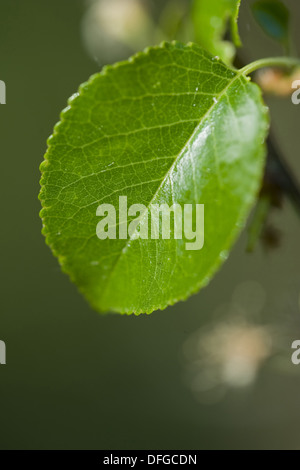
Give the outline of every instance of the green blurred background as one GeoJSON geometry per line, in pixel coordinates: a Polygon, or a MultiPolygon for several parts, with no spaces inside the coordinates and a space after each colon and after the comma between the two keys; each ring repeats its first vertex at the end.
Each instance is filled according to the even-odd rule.
{"type": "MultiPolygon", "coordinates": [[[[300,448],[299,418],[300,367],[291,363],[291,342],[300,338],[299,296],[300,290],[299,241],[300,229],[299,218],[289,203],[272,215],[272,222],[281,232],[280,248],[266,252],[260,244],[252,255],[245,253],[246,233],[242,235],[226,264],[207,288],[186,302],[148,316],[99,315],[92,311],[60,269],[40,233],[39,166],[46,148],[46,141],[68,98],[90,75],[100,69],[101,51],[96,62],[86,36],[89,2],[81,0],[0,0],[0,77],[7,85],[7,104],[0,106],[1,194],[1,293],[0,338],[7,344],[7,366],[0,366],[0,448],[5,449],[221,449],[300,448]],[[223,351],[217,335],[213,341],[214,328],[232,319],[232,298],[238,298],[249,324],[264,325],[273,343],[260,363],[249,386],[239,386],[239,380],[225,378],[219,372],[223,351]],[[185,346],[191,337],[200,340],[208,329],[219,357],[210,356],[206,364],[200,364],[197,349],[185,346]],[[207,392],[200,391],[195,378],[215,370],[218,384],[212,385],[206,380],[207,392]],[[253,298],[262,297],[259,308],[253,306],[253,298]]],[[[300,179],[299,136],[300,108],[287,99],[268,99],[271,110],[273,130],[295,175],[300,179]]],[[[281,54],[280,48],[265,36],[252,20],[248,1],[243,1],[240,24],[244,58],[250,61],[264,56],[281,54]]],[[[285,1],[292,13],[294,42],[300,44],[300,5],[296,0],[285,1]]],[[[128,51],[103,40],[103,62],[120,58],[128,51]]],[[[156,18],[166,2],[151,1],[152,15],[156,18]]]]}

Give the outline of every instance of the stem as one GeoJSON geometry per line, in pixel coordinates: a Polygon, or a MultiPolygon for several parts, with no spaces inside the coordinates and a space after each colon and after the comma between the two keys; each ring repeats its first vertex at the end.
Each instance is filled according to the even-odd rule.
{"type": "Polygon", "coordinates": [[[271,184],[275,185],[289,198],[298,214],[300,216],[300,191],[299,186],[290,169],[280,154],[280,153],[270,138],[269,137],[268,144],[268,158],[265,179],[272,183],[271,184]]]}
{"type": "Polygon", "coordinates": [[[296,66],[300,66],[300,59],[296,58],[282,57],[273,57],[275,58],[270,58],[262,59],[255,61],[240,69],[240,73],[247,75],[257,70],[258,69],[266,67],[278,67],[291,68],[296,66]]]}
{"type": "Polygon", "coordinates": [[[254,217],[249,229],[248,233],[248,237],[247,252],[253,252],[257,241],[261,234],[267,218],[269,211],[271,207],[271,201],[269,195],[264,195],[258,199],[258,202],[255,210],[254,217]]]}
{"type": "MultiPolygon", "coordinates": [[[[278,149],[278,146],[271,135],[268,139],[268,156],[263,186],[263,190],[268,187],[267,191],[264,191],[264,196],[269,191],[273,191],[275,187],[289,198],[298,214],[300,215],[300,187],[278,149]]],[[[295,58],[288,58],[282,57],[258,60],[246,66],[243,66],[244,59],[237,55],[235,64],[242,74],[248,74],[256,70],[261,67],[270,66],[282,66],[287,67],[300,66],[300,60],[295,58]]],[[[254,223],[254,227],[250,229],[248,245],[248,250],[251,251],[255,244],[255,239],[258,233],[259,223],[263,224],[263,213],[268,203],[265,199],[256,210],[254,223]]],[[[292,42],[292,49],[295,49],[292,42]]]]}

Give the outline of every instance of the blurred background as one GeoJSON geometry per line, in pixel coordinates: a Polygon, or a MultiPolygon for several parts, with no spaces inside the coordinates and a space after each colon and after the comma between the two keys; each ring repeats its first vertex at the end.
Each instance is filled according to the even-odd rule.
{"type": "MultiPolygon", "coordinates": [[[[300,367],[291,363],[292,342],[300,338],[300,284],[299,247],[300,223],[298,215],[287,200],[281,210],[273,211],[269,221],[280,234],[278,248],[271,250],[259,243],[253,254],[246,253],[247,232],[242,235],[226,263],[207,288],[185,302],[148,316],[99,315],[91,309],[60,269],[40,233],[39,167],[46,149],[46,141],[69,97],[92,74],[100,70],[102,65],[126,58],[135,51],[165,39],[192,40],[192,29],[188,19],[190,1],[78,0],[0,0],[0,78],[7,86],[7,104],[0,106],[1,196],[1,292],[0,337],[7,345],[7,366],[0,366],[0,392],[1,414],[0,448],[10,449],[300,449],[300,367]]],[[[266,97],[271,112],[273,133],[295,176],[300,180],[299,135],[300,107],[292,104],[290,98],[266,97]]],[[[272,55],[282,55],[282,48],[264,34],[254,21],[250,8],[252,1],[241,1],[240,30],[244,46],[241,56],[245,62],[272,55]]],[[[295,0],[285,0],[290,10],[295,48],[300,44],[300,4],[295,0]]]]}

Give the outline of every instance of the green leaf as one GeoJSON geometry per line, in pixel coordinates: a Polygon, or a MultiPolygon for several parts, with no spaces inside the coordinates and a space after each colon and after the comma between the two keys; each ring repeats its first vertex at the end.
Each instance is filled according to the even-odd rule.
{"type": "Polygon", "coordinates": [[[202,47],[221,58],[226,64],[231,64],[235,54],[235,46],[240,47],[241,43],[237,24],[239,11],[241,0],[194,0],[192,17],[193,16],[195,35],[196,39],[202,47]],[[232,37],[234,44],[223,39],[226,32],[230,20],[232,37]]]}
{"type": "Polygon", "coordinates": [[[236,47],[241,47],[242,45],[241,39],[239,34],[238,25],[239,12],[241,3],[241,0],[236,0],[234,3],[233,8],[233,12],[231,16],[231,31],[233,43],[234,43],[236,47]]]}
{"type": "Polygon", "coordinates": [[[253,14],[256,20],[265,33],[285,46],[288,46],[289,42],[289,11],[285,5],[281,1],[277,0],[259,0],[252,5],[253,14]]]}
{"type": "MultiPolygon", "coordinates": [[[[99,311],[114,311],[124,313],[149,313],[184,299],[207,284],[220,265],[227,257],[228,251],[242,228],[259,190],[264,164],[264,141],[268,125],[267,111],[261,99],[261,90],[240,72],[231,69],[196,45],[173,42],[151,48],[122,63],[107,67],[80,87],[79,93],[72,97],[49,141],[49,147],[42,165],[41,191],[43,231],[54,254],[58,257],[63,269],[77,285],[93,307],[99,311]],[[146,208],[153,208],[153,204],[205,204],[204,248],[192,251],[186,249],[186,240],[174,239],[173,228],[170,239],[139,239],[137,229],[130,239],[113,239],[99,240],[96,235],[96,226],[100,219],[96,215],[97,206],[104,203],[113,204],[118,213],[119,196],[128,196],[128,208],[133,204],[144,204],[146,208]]],[[[141,228],[148,220],[146,211],[141,219],[141,228]]]]}

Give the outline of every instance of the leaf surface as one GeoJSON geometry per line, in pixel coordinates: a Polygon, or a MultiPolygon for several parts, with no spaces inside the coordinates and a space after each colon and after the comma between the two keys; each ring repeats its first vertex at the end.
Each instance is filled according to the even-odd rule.
{"type": "MultiPolygon", "coordinates": [[[[64,110],[52,136],[42,166],[41,191],[43,230],[49,244],[65,271],[77,285],[93,307],[99,311],[114,311],[122,313],[149,313],[184,299],[206,285],[219,266],[227,257],[228,252],[244,224],[259,189],[264,165],[264,142],[268,125],[267,111],[261,99],[260,89],[240,73],[229,68],[194,44],[184,45],[176,42],[149,49],[124,62],[106,68],[80,87],[79,92],[70,99],[68,108],[64,110]],[[129,239],[113,239],[99,240],[96,235],[96,226],[100,219],[96,215],[97,206],[106,203],[115,205],[118,217],[119,196],[127,196],[128,208],[133,204],[143,204],[149,210],[155,204],[205,204],[204,243],[202,250],[186,250],[186,239],[175,239],[173,230],[169,239],[141,239],[137,229],[129,239]]],[[[141,217],[140,229],[150,218],[146,211],[141,217]]]]}

